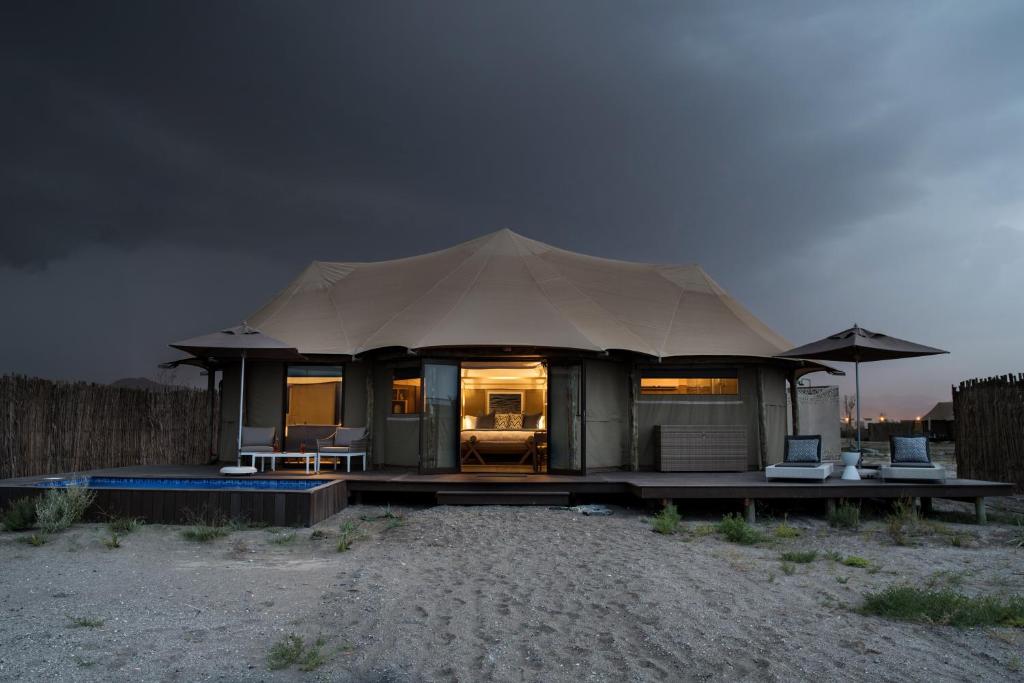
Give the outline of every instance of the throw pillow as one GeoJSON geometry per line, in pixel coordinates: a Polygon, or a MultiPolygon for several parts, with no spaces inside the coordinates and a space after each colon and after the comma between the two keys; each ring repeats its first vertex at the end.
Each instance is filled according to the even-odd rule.
{"type": "Polygon", "coordinates": [[[806,462],[815,463],[819,462],[819,455],[818,451],[820,443],[818,439],[791,439],[787,441],[788,449],[785,459],[786,462],[797,462],[802,463],[806,462]]]}

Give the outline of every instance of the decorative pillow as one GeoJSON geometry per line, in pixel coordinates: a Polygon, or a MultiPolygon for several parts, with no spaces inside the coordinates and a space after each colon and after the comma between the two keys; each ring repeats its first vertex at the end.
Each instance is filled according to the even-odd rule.
{"type": "Polygon", "coordinates": [[[535,414],[525,414],[523,417],[523,423],[522,428],[528,430],[533,430],[540,429],[540,421],[543,413],[537,413],[535,414]]]}
{"type": "Polygon", "coordinates": [[[495,428],[499,430],[519,430],[523,428],[523,413],[495,413],[495,428]]]}
{"type": "Polygon", "coordinates": [[[929,463],[930,461],[926,437],[891,437],[891,461],[894,463],[929,463]]]}
{"type": "Polygon", "coordinates": [[[495,413],[490,413],[478,417],[476,423],[476,429],[495,429],[495,413]]]}
{"type": "Polygon", "coordinates": [[[815,463],[819,462],[819,455],[820,439],[787,439],[787,451],[784,458],[786,463],[815,463]]]}

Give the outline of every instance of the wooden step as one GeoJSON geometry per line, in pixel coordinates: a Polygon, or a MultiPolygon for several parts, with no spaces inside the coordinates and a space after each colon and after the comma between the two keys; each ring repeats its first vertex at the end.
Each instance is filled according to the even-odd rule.
{"type": "Polygon", "coordinates": [[[527,490],[439,490],[436,494],[437,503],[445,505],[556,505],[563,506],[569,504],[570,496],[569,491],[527,490]]]}

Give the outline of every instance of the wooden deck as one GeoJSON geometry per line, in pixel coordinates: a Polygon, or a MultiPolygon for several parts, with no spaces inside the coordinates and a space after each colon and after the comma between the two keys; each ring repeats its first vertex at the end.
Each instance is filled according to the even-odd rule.
{"type": "MultiPolygon", "coordinates": [[[[748,501],[776,499],[819,499],[824,500],[878,498],[944,498],[964,500],[1013,495],[1012,484],[952,478],[943,483],[885,482],[869,479],[858,481],[844,481],[835,476],[823,482],[792,482],[766,481],[762,472],[720,473],[671,473],[614,471],[592,473],[580,476],[546,474],[482,473],[420,474],[413,471],[385,470],[351,472],[324,470],[316,475],[306,475],[303,470],[290,468],[258,473],[257,478],[313,478],[325,480],[345,480],[348,494],[359,498],[361,493],[406,494],[427,494],[435,496],[440,492],[474,491],[515,492],[567,492],[572,496],[627,495],[644,500],[727,499],[748,501]]],[[[140,466],[89,471],[83,474],[94,476],[134,477],[217,478],[222,476],[214,466],[140,466]]],[[[0,481],[0,489],[31,486],[42,476],[0,481]]]]}

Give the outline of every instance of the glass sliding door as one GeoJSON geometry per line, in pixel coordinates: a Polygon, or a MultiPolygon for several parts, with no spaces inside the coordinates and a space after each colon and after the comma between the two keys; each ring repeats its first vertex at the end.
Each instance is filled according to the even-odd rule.
{"type": "Polygon", "coordinates": [[[581,474],[585,471],[583,433],[582,427],[584,410],[583,391],[584,375],[582,365],[578,363],[562,365],[550,364],[548,373],[549,393],[548,411],[550,419],[548,432],[549,450],[549,472],[554,473],[564,473],[581,474]]]}
{"type": "Polygon", "coordinates": [[[423,406],[421,416],[421,429],[420,468],[422,472],[452,472],[458,469],[459,430],[458,432],[460,370],[457,362],[423,361],[423,406]]]}

